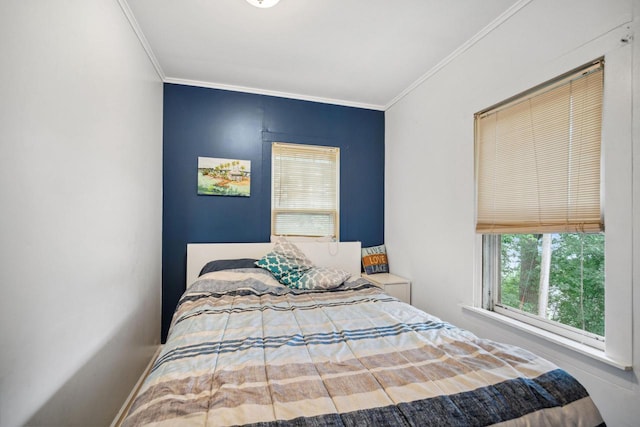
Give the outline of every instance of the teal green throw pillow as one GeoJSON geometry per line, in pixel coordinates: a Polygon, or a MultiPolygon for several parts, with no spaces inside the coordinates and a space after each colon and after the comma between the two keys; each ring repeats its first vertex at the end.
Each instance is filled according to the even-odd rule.
{"type": "Polygon", "coordinates": [[[267,270],[279,281],[287,286],[294,287],[295,285],[302,275],[307,269],[304,267],[295,263],[295,261],[275,252],[271,252],[256,262],[257,266],[267,270]]]}
{"type": "Polygon", "coordinates": [[[275,278],[284,285],[295,288],[302,275],[314,265],[304,254],[299,248],[292,243],[285,241],[280,241],[275,244],[273,251],[268,253],[254,264],[259,267],[270,271],[275,278]]]}

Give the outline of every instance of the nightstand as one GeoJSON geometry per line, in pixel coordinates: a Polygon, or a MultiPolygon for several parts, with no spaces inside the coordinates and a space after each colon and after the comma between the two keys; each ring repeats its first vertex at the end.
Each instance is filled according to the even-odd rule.
{"type": "Polygon", "coordinates": [[[410,304],[411,300],[411,285],[409,280],[389,273],[381,273],[369,275],[363,273],[362,277],[373,283],[375,285],[381,288],[388,294],[406,303],[410,304]]]}

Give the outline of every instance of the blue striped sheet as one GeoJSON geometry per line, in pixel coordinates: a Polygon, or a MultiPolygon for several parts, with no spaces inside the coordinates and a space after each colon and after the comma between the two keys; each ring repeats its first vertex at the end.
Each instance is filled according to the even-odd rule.
{"type": "Polygon", "coordinates": [[[329,345],[367,339],[375,339],[388,336],[395,336],[407,333],[412,333],[430,330],[454,328],[449,324],[442,322],[435,322],[428,321],[409,324],[401,323],[392,325],[348,330],[343,330],[320,333],[313,333],[305,335],[299,334],[261,337],[249,337],[242,339],[206,342],[177,347],[169,351],[157,359],[151,371],[157,370],[163,364],[185,358],[202,355],[228,353],[247,350],[253,348],[275,348],[285,346],[296,347],[310,345],[329,345]]]}
{"type": "Polygon", "coordinates": [[[260,312],[271,311],[285,312],[289,311],[314,310],[319,308],[347,306],[370,302],[387,302],[396,301],[396,299],[385,294],[380,294],[375,297],[360,298],[356,300],[348,300],[334,301],[323,303],[319,303],[315,300],[313,304],[303,305],[281,305],[284,303],[274,304],[266,304],[256,300],[256,305],[227,306],[218,308],[205,308],[197,310],[193,310],[176,319],[174,323],[177,324],[185,320],[203,315],[212,315],[238,313],[246,313],[260,311],[260,312]]]}
{"type": "MultiPolygon", "coordinates": [[[[412,426],[421,427],[432,426],[481,427],[516,419],[535,412],[566,405],[588,396],[587,392],[579,383],[563,370],[557,369],[543,374],[533,379],[516,378],[470,391],[450,395],[446,395],[383,407],[337,414],[330,414],[313,417],[301,417],[293,420],[257,423],[250,426],[254,427],[297,426],[354,426],[412,426]]],[[[605,427],[604,423],[594,427],[605,427]]]]}

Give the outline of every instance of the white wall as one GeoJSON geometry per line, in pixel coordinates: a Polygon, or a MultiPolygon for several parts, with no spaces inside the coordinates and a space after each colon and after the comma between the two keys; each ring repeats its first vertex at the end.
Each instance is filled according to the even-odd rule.
{"type": "Polygon", "coordinates": [[[162,151],[162,84],[116,0],[2,0],[0,6],[0,426],[31,425],[109,425],[156,348],[160,335],[162,151]]]}
{"type": "MultiPolygon", "coordinates": [[[[575,375],[589,390],[609,426],[637,425],[640,414],[640,387],[640,285],[640,169],[640,61],[640,0],[532,0],[509,19],[426,80],[386,112],[385,237],[392,271],[413,280],[412,299],[414,305],[484,337],[520,345],[546,357],[575,375]],[[477,272],[477,240],[474,230],[474,150],[473,117],[474,113],[603,55],[613,58],[605,72],[618,73],[606,77],[613,80],[633,74],[632,98],[626,106],[620,104],[623,115],[633,115],[633,135],[607,142],[628,153],[633,152],[634,176],[621,196],[633,201],[633,212],[622,213],[633,223],[633,258],[625,248],[626,267],[635,277],[633,336],[633,364],[635,372],[626,372],[462,310],[461,305],[471,305],[475,299],[477,272]],[[626,45],[620,39],[636,31],[636,40],[626,45]],[[619,64],[628,58],[622,70],[619,64]]],[[[630,170],[631,161],[628,156],[620,168],[630,170]]]]}

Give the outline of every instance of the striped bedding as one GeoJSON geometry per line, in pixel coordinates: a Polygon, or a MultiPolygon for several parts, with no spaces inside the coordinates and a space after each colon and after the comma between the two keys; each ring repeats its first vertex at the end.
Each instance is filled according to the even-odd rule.
{"type": "Polygon", "coordinates": [[[176,310],[167,342],[129,410],[123,426],[219,426],[242,425],[269,426],[294,425],[325,426],[487,426],[592,426],[605,424],[585,389],[573,378],[547,361],[519,348],[481,339],[389,296],[363,279],[348,282],[331,291],[297,291],[282,286],[266,271],[259,269],[239,269],[208,273],[195,282],[182,297],[176,310]]]}

